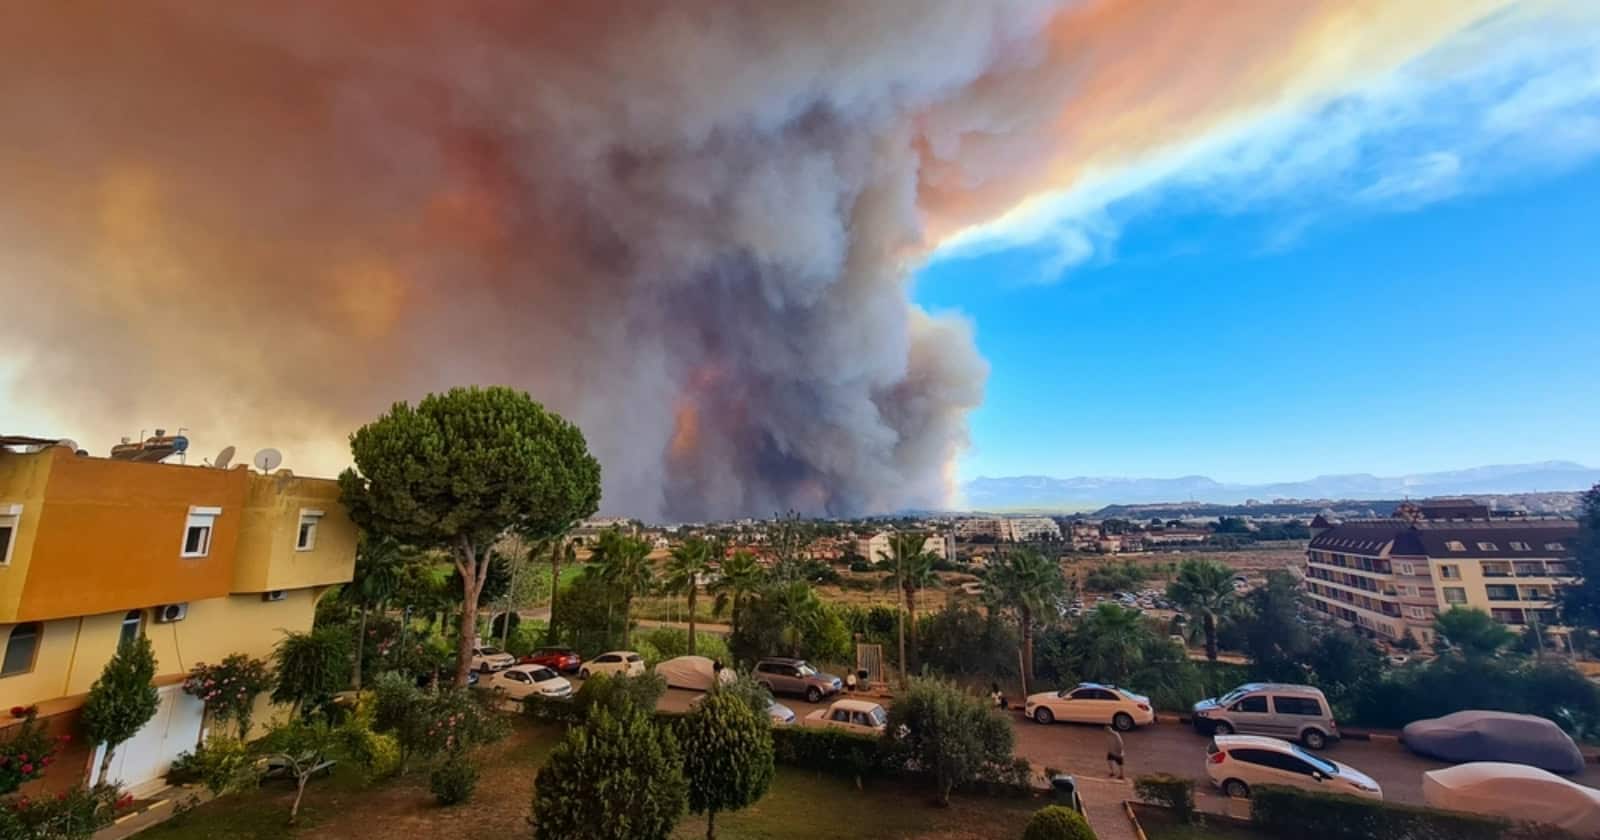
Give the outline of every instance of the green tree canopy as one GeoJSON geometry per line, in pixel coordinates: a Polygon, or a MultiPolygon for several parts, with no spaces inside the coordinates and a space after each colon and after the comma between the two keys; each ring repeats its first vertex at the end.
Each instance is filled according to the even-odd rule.
{"type": "Polygon", "coordinates": [[[662,585],[667,592],[686,595],[688,618],[687,654],[692,655],[696,654],[696,603],[701,586],[700,579],[710,572],[711,546],[705,539],[692,537],[672,549],[671,555],[665,567],[666,578],[662,585]]]}
{"type": "Polygon", "coordinates": [[[1484,611],[1465,607],[1454,607],[1438,615],[1435,621],[1435,632],[1449,647],[1468,657],[1491,657],[1516,640],[1516,634],[1484,611]]]}
{"type": "Polygon", "coordinates": [[[950,792],[955,786],[974,781],[986,767],[1002,767],[1010,764],[1013,757],[1014,733],[1010,723],[1000,716],[988,700],[967,693],[950,682],[935,678],[913,678],[908,689],[890,708],[888,726],[895,748],[914,764],[930,773],[938,803],[948,804],[950,792]]]}
{"type": "Polygon", "coordinates": [[[1237,594],[1233,584],[1234,573],[1230,568],[1219,562],[1207,559],[1189,559],[1180,564],[1177,575],[1168,588],[1168,597],[1186,610],[1197,614],[1201,617],[1208,660],[1215,661],[1218,657],[1218,623],[1221,617],[1231,611],[1237,602],[1237,594]]]}
{"type": "Polygon", "coordinates": [[[1571,586],[1562,587],[1560,593],[1562,614],[1569,624],[1588,629],[1600,629],[1600,483],[1584,494],[1578,535],[1574,549],[1574,571],[1579,579],[1571,586]]]}
{"type": "Polygon", "coordinates": [[[447,549],[462,580],[463,603],[457,653],[456,684],[464,686],[476,629],[477,609],[493,560],[489,549],[502,534],[514,530],[536,539],[559,533],[599,508],[600,470],[579,428],[533,401],[525,392],[503,387],[473,388],[428,395],[414,408],[403,401],[350,436],[355,468],[340,475],[341,497],[360,526],[419,546],[447,549]]]}
{"type": "Polygon", "coordinates": [[[1245,651],[1256,665],[1273,678],[1291,679],[1296,677],[1300,662],[1311,641],[1308,631],[1297,619],[1299,595],[1294,579],[1289,573],[1279,570],[1268,571],[1265,584],[1249,593],[1244,600],[1245,609],[1240,621],[1245,651]]]}
{"type": "Polygon", "coordinates": [[[310,633],[286,632],[274,649],[276,684],[271,696],[273,701],[291,705],[297,710],[327,706],[334,694],[345,689],[349,681],[351,668],[351,640],[342,628],[335,626],[314,628],[310,633]]]}
{"type": "Polygon", "coordinates": [[[688,786],[684,776],[684,763],[677,741],[670,731],[654,722],[650,713],[642,709],[629,709],[617,717],[604,707],[593,710],[585,726],[572,727],[537,774],[533,802],[534,840],[668,840],[686,808],[688,786]]]}
{"type": "Polygon", "coordinates": [[[651,548],[649,542],[623,533],[619,528],[611,528],[600,536],[589,568],[619,594],[622,613],[622,646],[628,648],[631,642],[631,609],[634,598],[649,593],[655,583],[655,571],[648,558],[651,548]]]}
{"type": "Polygon", "coordinates": [[[99,769],[99,778],[105,783],[115,749],[134,736],[155,714],[159,704],[158,692],[153,684],[156,672],[156,661],[150,640],[141,634],[121,644],[107,663],[98,679],[91,688],[82,708],[80,722],[90,743],[105,743],[105,749],[99,769]]]}
{"type": "Polygon", "coordinates": [[[742,608],[763,590],[767,582],[767,575],[754,554],[747,550],[739,550],[725,560],[719,557],[721,564],[719,578],[711,584],[710,589],[716,596],[713,606],[713,614],[720,615],[725,611],[730,611],[732,635],[739,635],[742,608]]]}
{"type": "Polygon", "coordinates": [[[1024,693],[1028,692],[1033,681],[1034,654],[1033,649],[1034,633],[1040,619],[1054,614],[1056,602],[1066,591],[1066,582],[1058,562],[1030,549],[1020,549],[1001,554],[990,569],[986,583],[986,595],[994,607],[1011,612],[1016,617],[1021,638],[1024,693]]]}
{"type": "Polygon", "coordinates": [[[716,813],[741,809],[759,800],[766,792],[774,776],[774,757],[771,727],[764,710],[758,715],[744,698],[726,691],[712,691],[679,725],[679,740],[684,746],[684,772],[688,785],[688,805],[690,812],[707,814],[707,840],[714,840],[716,813]]]}

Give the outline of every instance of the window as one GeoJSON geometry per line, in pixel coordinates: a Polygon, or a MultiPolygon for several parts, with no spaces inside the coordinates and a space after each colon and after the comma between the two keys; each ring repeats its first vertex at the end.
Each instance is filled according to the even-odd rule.
{"type": "Polygon", "coordinates": [[[1400,573],[1406,575],[1412,575],[1415,573],[1413,564],[1408,562],[1402,562],[1400,565],[1400,573]]]}
{"type": "Polygon", "coordinates": [[[125,615],[122,621],[119,642],[119,647],[127,644],[139,636],[142,620],[142,612],[138,610],[132,610],[125,615]]]}
{"type": "Polygon", "coordinates": [[[834,721],[846,723],[850,723],[850,711],[843,709],[834,709],[831,716],[834,721]]]}
{"type": "Polygon", "coordinates": [[[313,510],[301,509],[299,518],[296,547],[296,551],[309,551],[314,549],[319,522],[324,514],[322,510],[313,510]]]}
{"type": "Polygon", "coordinates": [[[35,622],[15,625],[10,632],[6,645],[3,660],[0,664],[0,677],[31,672],[33,668],[41,633],[41,625],[35,622]]]}
{"type": "Polygon", "coordinates": [[[852,724],[864,727],[870,727],[873,725],[871,719],[867,713],[859,711],[852,713],[852,724]]]}
{"type": "Polygon", "coordinates": [[[1427,613],[1425,608],[1413,606],[1408,608],[1408,614],[1410,618],[1415,619],[1422,620],[1427,618],[1427,613]]]}
{"type": "Polygon", "coordinates": [[[1452,565],[1440,565],[1440,578],[1455,580],[1460,578],[1459,567],[1452,565]]]}
{"type": "Polygon", "coordinates": [[[617,663],[621,661],[621,656],[614,654],[606,654],[597,658],[596,663],[617,663]]]}
{"type": "Polygon", "coordinates": [[[211,542],[213,528],[216,518],[221,512],[221,507],[190,507],[182,547],[181,557],[204,557],[208,555],[211,542]]]}
{"type": "Polygon", "coordinates": [[[1258,758],[1253,763],[1279,770],[1308,776],[1313,774],[1312,766],[1296,757],[1288,754],[1263,750],[1258,758]]]}
{"type": "Polygon", "coordinates": [[[1258,749],[1237,749],[1228,751],[1228,756],[1234,760],[1264,766],[1270,766],[1270,752],[1258,749]]]}
{"type": "Polygon", "coordinates": [[[504,674],[505,679],[516,682],[520,682],[524,683],[528,682],[529,678],[526,674],[516,671],[509,671],[504,674]]]}
{"type": "Polygon", "coordinates": [[[22,507],[20,504],[0,505],[0,567],[10,563],[16,533],[19,529],[19,523],[22,507]]]}
{"type": "Polygon", "coordinates": [[[1460,587],[1443,587],[1443,593],[1446,603],[1454,605],[1465,604],[1467,599],[1465,589],[1460,587]]]}
{"type": "Polygon", "coordinates": [[[1456,540],[1450,540],[1445,543],[1446,548],[1450,551],[1455,552],[1464,552],[1466,549],[1464,543],[1456,540]]]}
{"type": "Polygon", "coordinates": [[[1268,710],[1268,703],[1265,695],[1257,695],[1244,698],[1232,706],[1232,711],[1250,713],[1266,713],[1268,710]]]}
{"type": "Polygon", "coordinates": [[[1528,543],[1519,541],[1512,541],[1510,544],[1511,548],[1516,551],[1530,551],[1531,547],[1528,543]]]}
{"type": "Polygon", "coordinates": [[[1549,551],[1554,551],[1559,552],[1564,550],[1564,545],[1560,542],[1550,542],[1545,544],[1545,549],[1549,551]]]}
{"type": "Polygon", "coordinates": [[[1497,546],[1494,542],[1477,542],[1477,547],[1480,551],[1491,552],[1499,550],[1497,546]]]}
{"type": "Polygon", "coordinates": [[[1494,600],[1513,601],[1518,600],[1518,592],[1516,587],[1512,585],[1489,585],[1485,587],[1486,595],[1489,600],[1494,600]]]}
{"type": "Polygon", "coordinates": [[[1321,704],[1317,699],[1308,697],[1274,696],[1273,705],[1276,712],[1280,714],[1315,716],[1322,716],[1321,704]]]}

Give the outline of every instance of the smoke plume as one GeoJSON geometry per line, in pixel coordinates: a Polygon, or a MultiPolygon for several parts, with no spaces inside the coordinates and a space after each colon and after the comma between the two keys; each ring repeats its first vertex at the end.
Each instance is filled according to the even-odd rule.
{"type": "Polygon", "coordinates": [[[697,519],[779,511],[846,514],[943,503],[987,372],[964,320],[925,313],[909,302],[908,271],[941,239],[997,217],[1040,189],[1068,184],[1088,168],[1119,163],[1307,83],[1287,69],[1333,22],[1407,33],[1420,15],[1347,2],[1268,4],[1236,25],[1217,23],[1205,3],[897,2],[308,2],[206,4],[153,0],[143,3],[32,3],[0,30],[0,287],[6,301],[5,356],[17,373],[3,418],[48,416],[62,428],[10,430],[73,435],[94,452],[157,421],[190,426],[200,441],[280,445],[300,472],[333,472],[346,462],[344,435],[394,402],[466,382],[515,384],[581,425],[604,468],[604,511],[654,518],[697,519]],[[1140,59],[1140,39],[1154,31],[1159,60],[1140,59]]]}

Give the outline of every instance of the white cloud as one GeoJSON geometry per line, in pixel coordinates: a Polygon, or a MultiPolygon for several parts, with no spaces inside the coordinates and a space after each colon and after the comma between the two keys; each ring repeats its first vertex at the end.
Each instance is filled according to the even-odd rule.
{"type": "Polygon", "coordinates": [[[1173,202],[1198,203],[1224,213],[1264,212],[1282,216],[1286,224],[1266,234],[1265,249],[1288,248],[1320,220],[1351,213],[1404,212],[1464,194],[1492,190],[1510,179],[1554,174],[1600,155],[1600,4],[1589,0],[1527,2],[1477,23],[1392,72],[1333,97],[1242,116],[1203,136],[1145,157],[1117,171],[1091,173],[1067,189],[1036,198],[999,219],[942,244],[933,259],[1053,242],[1061,249],[1049,277],[1103,254],[1129,217],[1173,202]]]}

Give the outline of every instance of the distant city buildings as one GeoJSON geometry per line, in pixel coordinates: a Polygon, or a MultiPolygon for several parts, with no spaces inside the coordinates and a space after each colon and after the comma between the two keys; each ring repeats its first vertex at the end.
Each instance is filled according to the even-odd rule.
{"type": "Polygon", "coordinates": [[[1552,640],[1565,636],[1566,628],[1557,625],[1557,590],[1573,580],[1572,557],[1579,524],[1573,520],[1491,516],[1485,505],[1447,501],[1403,506],[1394,518],[1354,520],[1337,524],[1318,516],[1307,552],[1306,590],[1314,609],[1346,625],[1360,627],[1393,642],[1410,635],[1425,643],[1433,642],[1433,623],[1439,612],[1458,606],[1481,609],[1515,630],[1535,625],[1552,640]]]}
{"type": "MultiPolygon", "coordinates": [[[[876,562],[887,556],[892,556],[892,547],[891,543],[893,532],[882,531],[854,540],[854,553],[870,562],[876,562]]],[[[953,559],[955,555],[953,538],[946,535],[933,534],[926,537],[921,550],[942,559],[953,559]]]]}
{"type": "Polygon", "coordinates": [[[1048,540],[1060,540],[1063,534],[1056,520],[1046,517],[1010,517],[1006,518],[971,518],[958,520],[955,525],[955,535],[959,538],[970,541],[1015,542],[1032,542],[1048,540]]]}

